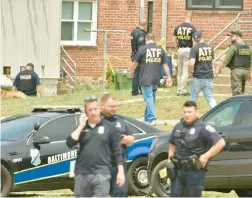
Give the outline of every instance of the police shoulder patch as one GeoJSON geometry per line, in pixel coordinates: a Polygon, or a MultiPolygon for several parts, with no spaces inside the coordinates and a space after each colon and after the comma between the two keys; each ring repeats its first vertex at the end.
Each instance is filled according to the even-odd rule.
{"type": "Polygon", "coordinates": [[[205,128],[207,130],[210,132],[214,133],[215,131],[216,133],[216,129],[210,125],[206,125],[205,128]]]}

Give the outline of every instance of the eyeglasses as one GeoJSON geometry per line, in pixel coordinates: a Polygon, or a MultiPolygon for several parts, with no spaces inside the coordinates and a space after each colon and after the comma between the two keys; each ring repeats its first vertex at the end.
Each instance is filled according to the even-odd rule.
{"type": "Polygon", "coordinates": [[[89,96],[84,99],[84,103],[95,102],[93,101],[98,101],[97,97],[95,96],[89,96]]]}

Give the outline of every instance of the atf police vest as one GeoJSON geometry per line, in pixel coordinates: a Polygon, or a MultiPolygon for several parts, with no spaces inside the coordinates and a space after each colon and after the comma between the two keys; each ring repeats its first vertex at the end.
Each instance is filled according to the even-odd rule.
{"type": "Polygon", "coordinates": [[[26,71],[22,72],[20,72],[19,78],[18,89],[19,91],[23,91],[24,92],[36,90],[36,87],[34,82],[35,80],[33,73],[30,73],[26,71]]]}
{"type": "Polygon", "coordinates": [[[200,133],[205,126],[203,124],[201,125],[196,126],[195,128],[193,127],[189,129],[185,128],[181,123],[180,126],[181,127],[176,128],[174,135],[174,140],[176,147],[176,151],[175,156],[179,159],[187,159],[191,156],[195,154],[199,157],[201,155],[206,152],[207,148],[208,145],[205,145],[205,142],[201,139],[200,134],[200,133]]]}
{"type": "Polygon", "coordinates": [[[239,43],[233,43],[235,44],[231,44],[236,46],[238,50],[235,53],[231,60],[227,66],[230,67],[243,67],[248,68],[250,67],[251,55],[251,50],[247,44],[244,45],[239,43]]]}

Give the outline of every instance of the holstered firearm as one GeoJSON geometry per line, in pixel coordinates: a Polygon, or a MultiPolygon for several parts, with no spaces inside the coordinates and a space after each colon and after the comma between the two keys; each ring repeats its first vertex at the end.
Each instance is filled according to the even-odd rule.
{"type": "Polygon", "coordinates": [[[176,177],[175,164],[174,166],[173,162],[168,162],[166,166],[166,167],[168,174],[168,178],[172,180],[173,179],[176,177]]]}
{"type": "Polygon", "coordinates": [[[197,155],[193,154],[195,155],[190,156],[188,161],[188,165],[193,169],[200,170],[202,169],[202,166],[197,155]]]}

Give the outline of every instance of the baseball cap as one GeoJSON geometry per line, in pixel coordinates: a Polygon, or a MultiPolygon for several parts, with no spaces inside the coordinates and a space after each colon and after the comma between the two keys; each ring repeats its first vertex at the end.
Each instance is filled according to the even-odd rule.
{"type": "Polygon", "coordinates": [[[231,30],[230,33],[226,34],[229,36],[237,35],[238,36],[242,37],[242,32],[241,31],[237,29],[238,30],[231,30]]]}
{"type": "Polygon", "coordinates": [[[33,69],[34,71],[34,65],[32,63],[28,63],[27,66],[31,66],[33,69]]]}
{"type": "Polygon", "coordinates": [[[193,34],[192,36],[195,41],[200,40],[203,36],[201,32],[198,31],[194,33],[193,34]]]}

